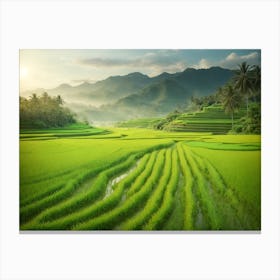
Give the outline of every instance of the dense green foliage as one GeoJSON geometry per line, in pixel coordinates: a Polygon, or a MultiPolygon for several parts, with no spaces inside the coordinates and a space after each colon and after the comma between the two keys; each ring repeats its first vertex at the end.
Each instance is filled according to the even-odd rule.
{"type": "Polygon", "coordinates": [[[58,127],[62,127],[76,122],[73,113],[71,113],[69,109],[63,106],[63,102],[62,98],[58,95],[57,97],[50,97],[46,92],[39,96],[34,94],[28,99],[20,97],[20,128],[41,128],[58,127]]]}
{"type": "Polygon", "coordinates": [[[260,90],[261,85],[260,82],[260,70],[258,66],[256,67],[251,66],[246,63],[247,62],[243,62],[238,66],[238,70],[235,71],[235,75],[233,78],[233,83],[235,87],[246,100],[247,115],[248,117],[248,112],[249,98],[252,94],[253,89],[258,90],[260,90]]]}
{"type": "Polygon", "coordinates": [[[233,118],[234,112],[235,112],[240,108],[241,104],[241,97],[238,92],[234,89],[232,85],[228,84],[224,89],[224,93],[222,97],[222,101],[223,107],[226,113],[230,113],[231,114],[232,124],[232,130],[233,128],[233,118]]]}
{"type": "Polygon", "coordinates": [[[260,134],[261,132],[261,107],[260,103],[251,103],[248,108],[248,113],[247,117],[242,117],[244,118],[239,119],[233,127],[233,132],[239,133],[250,134],[248,133],[260,134]]]}
{"type": "MultiPolygon", "coordinates": [[[[118,128],[104,134],[94,134],[82,136],[63,136],[64,130],[57,131],[60,137],[51,139],[44,129],[42,134],[36,129],[32,138],[32,131],[25,131],[30,137],[22,138],[20,150],[20,213],[22,230],[59,230],[63,229],[74,230],[110,229],[119,230],[157,230],[260,229],[260,176],[256,176],[260,171],[260,137],[252,135],[214,135],[203,133],[185,133],[140,129],[118,128]]],[[[79,135],[79,128],[75,133],[79,135]]]]}

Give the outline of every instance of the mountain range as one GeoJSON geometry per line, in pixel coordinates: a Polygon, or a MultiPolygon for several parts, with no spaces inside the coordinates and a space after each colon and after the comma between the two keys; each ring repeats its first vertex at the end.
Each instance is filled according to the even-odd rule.
{"type": "Polygon", "coordinates": [[[93,83],[86,82],[76,86],[72,86],[68,84],[62,84],[56,88],[47,90],[43,89],[39,89],[31,91],[22,92],[21,96],[28,96],[32,93],[37,93],[48,92],[49,95],[61,95],[67,106],[79,115],[91,121],[116,121],[142,117],[152,117],[163,116],[180,106],[186,106],[192,96],[206,96],[215,93],[217,89],[227,83],[232,77],[234,73],[232,70],[216,67],[212,67],[208,69],[200,69],[188,68],[184,71],[171,74],[165,72],[155,77],[150,77],[141,73],[137,72],[122,76],[111,76],[104,80],[93,83]]]}

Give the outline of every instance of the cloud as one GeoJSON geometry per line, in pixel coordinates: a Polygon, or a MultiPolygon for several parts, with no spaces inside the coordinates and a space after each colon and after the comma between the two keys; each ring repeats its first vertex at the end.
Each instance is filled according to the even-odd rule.
{"type": "Polygon", "coordinates": [[[147,54],[140,58],[132,59],[126,60],[128,59],[121,59],[99,58],[93,58],[81,60],[80,61],[81,64],[87,65],[95,67],[139,67],[160,66],[168,66],[171,64],[175,64],[178,62],[173,60],[169,57],[163,56],[158,56],[152,53],[147,53],[147,54]]]}
{"type": "Polygon", "coordinates": [[[187,63],[181,58],[177,55],[178,51],[174,50],[160,50],[162,51],[153,52],[153,51],[146,53],[142,56],[134,59],[125,59],[103,58],[97,58],[95,57],[87,59],[79,60],[78,63],[84,65],[95,67],[101,67],[105,68],[114,67],[131,68],[142,69],[146,69],[151,75],[155,75],[159,74],[163,72],[176,72],[184,70],[187,66],[187,63]]]}
{"type": "Polygon", "coordinates": [[[199,69],[206,69],[211,67],[212,66],[211,64],[207,59],[203,58],[197,63],[199,64],[195,64],[191,66],[194,68],[199,69]]]}
{"type": "Polygon", "coordinates": [[[225,68],[231,69],[235,69],[239,66],[238,65],[245,61],[250,65],[260,65],[260,53],[255,51],[250,53],[246,55],[238,55],[237,53],[233,52],[228,55],[223,59],[215,62],[211,62],[208,60],[204,58],[200,59],[200,60],[197,64],[193,64],[192,67],[198,69],[205,69],[209,68],[213,66],[219,66],[225,68]]]}
{"type": "Polygon", "coordinates": [[[79,65],[84,65],[95,68],[114,68],[118,70],[117,68],[122,68],[123,71],[139,71],[151,76],[155,76],[165,72],[173,73],[183,71],[188,67],[192,67],[198,69],[206,69],[216,65],[224,68],[233,69],[237,68],[238,65],[244,61],[251,65],[260,65],[260,52],[254,51],[245,55],[240,55],[235,52],[232,52],[222,59],[217,61],[213,61],[202,56],[198,62],[189,65],[183,54],[182,50],[151,50],[140,56],[133,58],[107,58],[94,57],[83,59],[78,61],[79,65]]]}
{"type": "Polygon", "coordinates": [[[127,65],[128,61],[126,60],[115,59],[111,59],[105,58],[106,59],[100,58],[88,58],[90,59],[86,59],[80,60],[78,62],[79,64],[91,66],[96,67],[105,67],[122,66],[127,65]]]}
{"type": "Polygon", "coordinates": [[[232,68],[237,68],[238,64],[239,64],[245,61],[250,65],[260,65],[260,59],[261,61],[260,53],[258,52],[252,52],[246,55],[238,55],[234,52],[231,52],[226,58],[220,62],[220,66],[227,68],[234,69],[232,68]]]}

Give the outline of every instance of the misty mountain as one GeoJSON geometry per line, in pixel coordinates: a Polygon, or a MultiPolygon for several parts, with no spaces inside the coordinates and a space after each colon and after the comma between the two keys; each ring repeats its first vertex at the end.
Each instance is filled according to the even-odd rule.
{"type": "Polygon", "coordinates": [[[74,104],[75,103],[86,104],[90,103],[95,106],[100,106],[100,105],[114,102],[123,97],[133,94],[135,94],[141,89],[147,85],[152,83],[152,79],[147,76],[137,72],[122,76],[113,76],[101,81],[99,81],[93,84],[91,83],[85,82],[77,86],[72,86],[68,84],[63,84],[53,89],[39,89],[32,91],[23,92],[22,95],[27,97],[33,93],[41,94],[45,91],[52,96],[61,95],[64,100],[68,103],[74,104]]]}
{"type": "MultiPolygon", "coordinates": [[[[50,95],[61,95],[66,102],[67,106],[79,114],[91,121],[107,121],[124,120],[132,118],[141,117],[162,116],[173,110],[179,106],[185,105],[192,96],[204,96],[212,94],[221,86],[228,82],[233,75],[233,71],[217,67],[213,67],[208,69],[199,69],[187,68],[185,71],[171,74],[165,72],[155,77],[151,78],[138,72],[133,73],[123,76],[113,76],[93,84],[85,82],[77,86],[71,86],[67,84],[63,84],[54,89],[46,90],[50,95]]],[[[41,89],[32,92],[40,93],[45,90],[41,89]]],[[[28,96],[26,92],[22,95],[28,96]]]]}
{"type": "Polygon", "coordinates": [[[233,71],[227,69],[223,69],[219,67],[213,67],[209,69],[200,69],[198,70],[189,68],[180,73],[172,74],[164,73],[156,77],[152,78],[153,82],[140,90],[136,94],[130,95],[120,99],[113,104],[102,105],[98,109],[88,110],[86,115],[90,118],[99,121],[104,120],[108,121],[117,120],[125,120],[131,118],[163,116],[175,109],[186,105],[192,96],[206,96],[215,93],[219,87],[227,83],[233,75],[233,71]]]}

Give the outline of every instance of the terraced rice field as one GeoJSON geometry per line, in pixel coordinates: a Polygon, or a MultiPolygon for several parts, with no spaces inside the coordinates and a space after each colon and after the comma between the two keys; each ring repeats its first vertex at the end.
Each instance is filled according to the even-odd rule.
{"type": "Polygon", "coordinates": [[[170,133],[139,129],[114,129],[107,135],[90,135],[51,139],[42,140],[42,135],[37,135],[21,141],[20,194],[20,230],[260,230],[260,136],[216,136],[205,133],[170,133]]]}
{"type": "MultiPolygon", "coordinates": [[[[171,131],[190,132],[212,132],[216,134],[226,134],[231,128],[231,116],[226,114],[223,109],[220,105],[214,105],[203,108],[203,111],[192,113],[186,113],[181,115],[176,119],[170,123],[166,129],[171,131]]],[[[242,108],[238,112],[234,114],[234,118],[237,120],[246,115],[246,109],[242,108]]]]}
{"type": "Polygon", "coordinates": [[[126,121],[120,122],[119,122],[117,126],[119,127],[136,128],[151,128],[160,121],[161,121],[161,118],[142,118],[138,119],[134,119],[126,121]]]}

